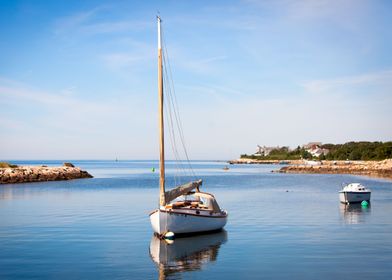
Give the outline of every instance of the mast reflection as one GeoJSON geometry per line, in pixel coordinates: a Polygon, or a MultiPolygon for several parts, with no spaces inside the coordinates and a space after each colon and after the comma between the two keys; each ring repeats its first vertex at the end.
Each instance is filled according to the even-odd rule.
{"type": "Polygon", "coordinates": [[[150,245],[150,256],[157,266],[159,273],[159,279],[173,279],[179,274],[183,272],[199,270],[207,263],[216,261],[221,244],[227,243],[227,232],[223,230],[216,233],[205,234],[201,235],[186,237],[176,238],[172,244],[171,244],[164,240],[161,240],[154,235],[151,240],[150,245]]]}

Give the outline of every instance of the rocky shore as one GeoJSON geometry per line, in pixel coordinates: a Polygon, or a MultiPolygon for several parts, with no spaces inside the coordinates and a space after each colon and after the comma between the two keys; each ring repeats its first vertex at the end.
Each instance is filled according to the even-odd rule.
{"type": "Polygon", "coordinates": [[[392,159],[387,159],[382,161],[324,161],[307,163],[306,161],[301,164],[296,164],[285,166],[275,172],[283,173],[308,173],[331,174],[349,174],[388,178],[392,179],[392,159]]]}
{"type": "Polygon", "coordinates": [[[265,160],[241,158],[242,159],[233,160],[229,161],[230,164],[285,164],[285,166],[272,172],[287,173],[334,174],[349,174],[371,176],[375,177],[392,178],[392,159],[388,159],[380,161],[330,161],[326,160],[320,161],[294,160],[265,160]]]}
{"type": "Polygon", "coordinates": [[[20,183],[35,182],[52,181],[67,180],[85,178],[90,178],[94,177],[86,171],[81,170],[80,168],[76,167],[69,163],[66,163],[62,166],[58,167],[36,166],[21,166],[4,168],[0,168],[0,184],[9,184],[20,183]]]}
{"type": "Polygon", "coordinates": [[[300,164],[304,162],[301,160],[263,160],[257,159],[239,158],[241,159],[227,161],[230,164],[300,164]]]}

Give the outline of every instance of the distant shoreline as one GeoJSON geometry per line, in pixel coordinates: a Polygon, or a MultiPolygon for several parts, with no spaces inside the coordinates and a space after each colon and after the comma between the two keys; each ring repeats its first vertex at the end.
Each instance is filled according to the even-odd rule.
{"type": "Polygon", "coordinates": [[[303,163],[303,160],[265,160],[257,159],[243,158],[239,158],[241,159],[233,160],[229,160],[228,163],[231,164],[299,164],[303,163]]]}
{"type": "Polygon", "coordinates": [[[286,164],[286,166],[272,172],[283,173],[292,173],[315,174],[342,174],[361,175],[373,177],[379,177],[392,179],[392,159],[388,159],[380,161],[336,161],[328,160],[318,161],[296,160],[287,160],[283,161],[279,160],[266,160],[246,159],[230,160],[229,164],[286,164]]]}
{"type": "Polygon", "coordinates": [[[36,166],[16,166],[4,167],[0,168],[0,184],[9,184],[26,183],[35,182],[56,181],[77,179],[86,178],[93,178],[93,176],[86,171],[79,169],[81,168],[76,167],[69,163],[64,163],[64,165],[58,167],[36,166]]]}

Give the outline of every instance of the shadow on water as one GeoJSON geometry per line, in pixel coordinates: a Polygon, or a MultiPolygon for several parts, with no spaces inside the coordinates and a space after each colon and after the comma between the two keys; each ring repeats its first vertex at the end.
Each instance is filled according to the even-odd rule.
{"type": "Polygon", "coordinates": [[[180,273],[191,271],[201,270],[203,266],[210,262],[213,262],[217,260],[219,250],[221,245],[227,242],[227,232],[224,230],[220,231],[220,232],[177,238],[171,244],[164,240],[161,240],[154,235],[151,240],[149,250],[151,258],[157,266],[159,274],[159,279],[176,279],[180,273]]]}
{"type": "Polygon", "coordinates": [[[340,203],[340,212],[346,224],[356,224],[365,223],[366,217],[370,215],[371,211],[371,203],[367,206],[363,206],[359,203],[355,204],[344,204],[340,203]]]}

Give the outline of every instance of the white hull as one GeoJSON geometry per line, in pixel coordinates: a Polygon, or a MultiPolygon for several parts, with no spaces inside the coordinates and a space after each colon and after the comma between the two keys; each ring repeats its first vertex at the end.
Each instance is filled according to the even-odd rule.
{"type": "Polygon", "coordinates": [[[339,194],[340,202],[345,203],[359,203],[363,201],[370,201],[370,197],[371,193],[369,192],[354,192],[344,191],[340,191],[339,194]]]}
{"type": "Polygon", "coordinates": [[[150,214],[150,219],[152,227],[155,233],[159,234],[163,234],[170,231],[176,234],[193,233],[211,231],[222,229],[225,225],[227,221],[227,215],[225,212],[217,214],[210,215],[208,211],[182,210],[178,209],[169,211],[161,209],[159,209],[150,214]]]}

